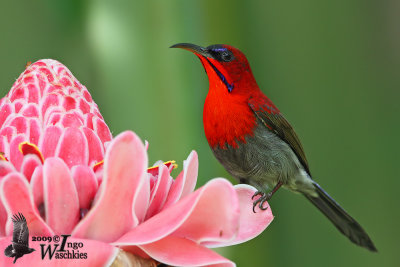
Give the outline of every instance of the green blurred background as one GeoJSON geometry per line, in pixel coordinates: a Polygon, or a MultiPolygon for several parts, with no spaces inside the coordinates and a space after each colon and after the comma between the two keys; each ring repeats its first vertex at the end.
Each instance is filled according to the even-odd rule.
{"type": "Polygon", "coordinates": [[[400,266],[399,164],[400,66],[400,1],[387,1],[343,0],[335,1],[308,0],[304,1],[118,1],[36,1],[20,0],[1,2],[0,31],[0,83],[1,95],[5,95],[28,62],[44,58],[54,58],[64,63],[91,92],[114,135],[130,128],[150,143],[149,153],[150,161],[175,159],[180,164],[194,148],[198,153],[200,162],[199,186],[215,176],[230,177],[213,157],[204,136],[202,122],[202,108],[208,87],[207,78],[198,59],[187,52],[167,47],[178,42],[190,42],[205,46],[216,43],[226,43],[236,46],[246,53],[260,87],[266,92],[294,126],[303,143],[314,178],[366,228],[380,252],[375,255],[352,244],[344,237],[314,208],[301,196],[282,190],[270,201],[276,219],[263,234],[248,243],[218,250],[225,256],[236,262],[240,266],[400,266]]]}

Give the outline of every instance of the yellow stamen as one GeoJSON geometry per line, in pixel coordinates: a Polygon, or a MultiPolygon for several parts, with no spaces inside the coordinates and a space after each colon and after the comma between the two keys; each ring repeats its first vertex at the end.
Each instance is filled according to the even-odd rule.
{"type": "Polygon", "coordinates": [[[93,171],[96,172],[97,168],[99,168],[103,163],[104,165],[104,160],[102,160],[98,162],[93,166],[93,171]]]}
{"type": "Polygon", "coordinates": [[[9,160],[5,157],[4,152],[0,152],[0,160],[8,161],[9,160]]]}
{"type": "Polygon", "coordinates": [[[19,145],[19,150],[24,156],[28,154],[33,154],[38,156],[42,163],[44,163],[44,159],[43,155],[37,145],[34,144],[27,141],[23,142],[22,141],[19,145]]]}
{"type": "Polygon", "coordinates": [[[178,165],[175,160],[171,160],[171,161],[164,162],[164,164],[168,166],[171,165],[173,166],[173,170],[174,169],[178,168],[178,165]]]}
{"type": "MultiPolygon", "coordinates": [[[[175,169],[179,166],[176,163],[176,161],[172,160],[171,161],[167,161],[162,163],[168,167],[171,165],[172,165],[174,170],[175,169]]],[[[157,166],[150,167],[149,166],[148,171],[151,170],[155,169],[159,167],[159,165],[155,165],[157,166]]]]}

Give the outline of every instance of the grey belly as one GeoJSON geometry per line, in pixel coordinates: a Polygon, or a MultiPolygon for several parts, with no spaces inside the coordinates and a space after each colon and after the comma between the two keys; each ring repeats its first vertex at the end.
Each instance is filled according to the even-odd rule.
{"type": "Polygon", "coordinates": [[[265,192],[273,188],[279,181],[283,182],[283,186],[294,191],[298,191],[310,194],[314,194],[314,187],[311,179],[302,166],[297,157],[287,143],[283,141],[277,136],[263,125],[259,125],[256,129],[253,137],[246,137],[246,143],[238,143],[240,148],[234,148],[228,145],[226,149],[217,148],[212,149],[216,157],[229,173],[234,177],[241,181],[254,186],[259,190],[265,192]]]}

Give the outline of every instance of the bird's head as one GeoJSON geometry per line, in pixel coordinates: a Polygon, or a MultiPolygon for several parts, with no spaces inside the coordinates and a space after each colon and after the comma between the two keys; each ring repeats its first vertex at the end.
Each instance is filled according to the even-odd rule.
{"type": "Polygon", "coordinates": [[[239,49],[228,45],[221,44],[211,45],[205,48],[200,46],[188,43],[179,43],[170,47],[173,48],[181,48],[192,52],[199,57],[208,76],[210,85],[210,90],[222,90],[230,94],[245,94],[250,93],[258,87],[252,73],[246,57],[239,49]]]}

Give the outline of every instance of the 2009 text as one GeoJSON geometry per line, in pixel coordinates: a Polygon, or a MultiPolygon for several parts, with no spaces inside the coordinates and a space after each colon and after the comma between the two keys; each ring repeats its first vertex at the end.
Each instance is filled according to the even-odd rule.
{"type": "Polygon", "coordinates": [[[31,239],[32,237],[32,242],[50,242],[48,243],[53,242],[58,243],[60,241],[60,237],[57,235],[53,236],[32,236],[31,239]]]}

